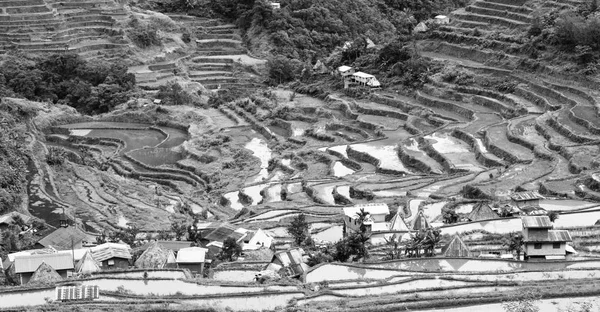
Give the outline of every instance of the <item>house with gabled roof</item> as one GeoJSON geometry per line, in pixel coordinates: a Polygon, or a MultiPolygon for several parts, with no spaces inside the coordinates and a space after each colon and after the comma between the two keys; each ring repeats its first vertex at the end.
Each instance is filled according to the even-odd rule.
{"type": "Polygon", "coordinates": [[[75,267],[73,261],[72,255],[65,253],[56,253],[52,254],[22,255],[15,256],[12,266],[18,282],[22,285],[27,284],[35,272],[43,262],[55,270],[62,278],[66,278],[71,275],[75,267]]]}
{"type": "Polygon", "coordinates": [[[525,192],[516,192],[511,195],[511,198],[516,206],[520,209],[523,207],[532,206],[539,206],[540,201],[545,198],[536,191],[529,191],[525,192]]]}
{"type": "Polygon", "coordinates": [[[153,268],[155,269],[170,268],[176,267],[176,259],[174,254],[172,250],[168,250],[163,248],[154,241],[151,246],[145,250],[135,262],[135,268],[153,268]]]}
{"type": "Polygon", "coordinates": [[[129,246],[128,245],[112,243],[106,243],[90,248],[91,255],[95,261],[97,261],[103,270],[120,269],[125,269],[129,268],[132,257],[129,246]]]}
{"type": "Polygon", "coordinates": [[[61,227],[52,232],[48,235],[37,242],[35,247],[42,248],[46,248],[51,247],[57,250],[63,250],[80,249],[95,242],[95,237],[92,235],[85,232],[74,226],[70,226],[68,227],[61,227]]]}
{"type": "Polygon", "coordinates": [[[472,257],[472,254],[468,247],[464,242],[458,235],[454,235],[451,241],[442,248],[442,253],[444,257],[472,257]]]}
{"type": "Polygon", "coordinates": [[[140,247],[134,248],[134,251],[144,251],[154,244],[155,243],[162,247],[163,248],[169,250],[171,250],[176,253],[181,249],[183,248],[187,248],[192,246],[192,242],[188,241],[175,241],[159,240],[155,240],[157,241],[152,241],[148,242],[140,247]]]}
{"type": "Polygon", "coordinates": [[[567,242],[573,241],[570,234],[567,230],[553,230],[553,225],[548,216],[525,216],[521,218],[523,227],[524,254],[526,260],[564,260],[566,257],[567,242]]]}
{"type": "Polygon", "coordinates": [[[301,276],[308,270],[309,266],[305,262],[304,251],[300,248],[296,248],[290,250],[278,252],[274,255],[271,261],[265,268],[265,270],[273,271],[284,277],[296,277],[301,276]]]}
{"type": "Polygon", "coordinates": [[[384,203],[375,203],[371,204],[365,204],[348,207],[343,208],[344,216],[344,233],[349,234],[359,232],[361,231],[361,223],[359,219],[359,213],[363,210],[368,214],[366,218],[362,223],[366,228],[367,233],[383,232],[389,230],[389,226],[385,219],[388,214],[390,213],[388,205],[384,203]]]}
{"type": "Polygon", "coordinates": [[[206,254],[209,249],[198,247],[189,247],[178,250],[176,261],[178,269],[179,268],[189,269],[193,274],[197,274],[202,275],[204,271],[204,265],[206,261],[206,254]]]}
{"type": "Polygon", "coordinates": [[[247,230],[239,228],[231,224],[227,223],[222,223],[209,230],[207,234],[202,236],[202,242],[207,245],[216,246],[222,248],[223,242],[229,238],[233,238],[238,244],[241,244],[243,239],[246,235],[247,230]]]}
{"type": "Polygon", "coordinates": [[[87,251],[83,257],[76,263],[75,268],[75,273],[82,274],[88,274],[96,272],[101,271],[101,269],[100,265],[92,256],[91,251],[87,251]]]}
{"type": "Polygon", "coordinates": [[[470,221],[474,221],[489,220],[499,218],[498,214],[497,214],[487,202],[480,202],[474,206],[472,210],[466,218],[470,221]]]}
{"type": "Polygon", "coordinates": [[[270,248],[274,238],[261,229],[253,230],[252,231],[244,229],[238,229],[242,231],[245,231],[245,235],[242,240],[242,249],[246,251],[247,250],[255,250],[263,248],[270,248]]]}

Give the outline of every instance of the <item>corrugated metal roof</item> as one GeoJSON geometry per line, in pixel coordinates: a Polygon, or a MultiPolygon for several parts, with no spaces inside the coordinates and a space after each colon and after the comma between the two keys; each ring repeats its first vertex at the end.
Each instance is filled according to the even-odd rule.
{"type": "Polygon", "coordinates": [[[548,216],[525,216],[520,219],[522,219],[523,227],[526,228],[552,228],[552,224],[548,216]]]}
{"type": "Polygon", "coordinates": [[[511,195],[511,198],[516,201],[522,201],[539,199],[543,199],[545,198],[536,191],[531,191],[527,192],[517,192],[511,195]]]}
{"type": "Polygon", "coordinates": [[[338,71],[343,72],[347,71],[352,69],[352,67],[343,65],[343,66],[338,67],[338,71]]]}
{"type": "Polygon", "coordinates": [[[177,260],[176,258],[177,263],[201,263],[205,262],[205,256],[208,249],[199,247],[191,247],[187,248],[180,249],[177,255],[177,260]]]}
{"type": "Polygon", "coordinates": [[[236,227],[230,224],[225,223],[220,226],[206,235],[204,239],[212,241],[224,242],[227,238],[231,237],[238,241],[246,235],[241,233],[236,232],[236,227]]]}
{"type": "Polygon", "coordinates": [[[553,242],[568,242],[572,241],[572,239],[570,233],[566,230],[551,230],[549,231],[548,232],[549,240],[553,242]]]}
{"type": "Polygon", "coordinates": [[[98,246],[91,249],[92,256],[96,261],[101,262],[110,259],[115,258],[128,259],[132,259],[129,249],[125,246],[119,247],[121,246],[112,246],[98,246]]]}
{"type": "Polygon", "coordinates": [[[375,78],[375,76],[373,76],[373,75],[362,72],[357,72],[352,75],[355,76],[363,78],[375,78]]]}
{"type": "Polygon", "coordinates": [[[66,228],[60,228],[51,233],[39,241],[42,246],[47,247],[51,246],[59,250],[66,250],[72,248],[72,244],[75,245],[81,244],[84,241],[90,242],[94,240],[92,237],[81,230],[75,227],[68,227],[66,228]]]}
{"type": "Polygon", "coordinates": [[[160,240],[162,241],[152,241],[134,249],[134,251],[144,251],[154,244],[155,242],[160,246],[165,249],[169,250],[178,251],[183,248],[191,247],[192,243],[193,242],[185,241],[164,241],[160,240]]]}
{"type": "Polygon", "coordinates": [[[15,257],[14,265],[15,269],[15,273],[27,273],[36,271],[39,266],[43,263],[45,263],[52,267],[55,270],[59,270],[74,269],[73,257],[69,254],[63,253],[56,253],[54,254],[30,255],[20,255],[15,257]]]}
{"type": "Polygon", "coordinates": [[[372,215],[379,215],[383,214],[386,215],[390,214],[388,205],[385,203],[375,203],[373,204],[366,204],[343,208],[344,214],[352,218],[357,218],[357,212],[358,214],[362,208],[364,211],[369,213],[372,215]]]}

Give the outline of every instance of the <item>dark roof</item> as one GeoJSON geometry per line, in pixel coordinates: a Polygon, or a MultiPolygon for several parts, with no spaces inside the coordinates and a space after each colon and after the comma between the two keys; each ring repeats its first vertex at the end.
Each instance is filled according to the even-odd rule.
{"type": "Polygon", "coordinates": [[[144,251],[147,249],[156,242],[158,245],[164,249],[169,250],[176,252],[183,248],[187,248],[192,246],[192,242],[188,241],[164,241],[161,240],[157,241],[152,241],[145,244],[140,247],[134,249],[137,251],[139,250],[144,251]]]}
{"type": "Polygon", "coordinates": [[[443,256],[448,257],[471,257],[471,253],[469,249],[463,241],[458,235],[454,235],[454,236],[450,242],[443,248],[443,256]]]}
{"type": "Polygon", "coordinates": [[[109,259],[116,258],[127,259],[131,259],[132,257],[130,253],[128,248],[125,246],[122,248],[111,246],[104,246],[106,247],[95,248],[91,250],[91,252],[93,259],[99,262],[102,262],[109,259]]]}
{"type": "Polygon", "coordinates": [[[519,192],[515,193],[510,197],[515,201],[523,201],[540,199],[544,199],[544,197],[537,192],[536,191],[532,191],[530,192],[519,192]]]}
{"type": "Polygon", "coordinates": [[[417,231],[422,229],[426,229],[431,227],[429,222],[424,215],[422,210],[419,210],[418,215],[413,220],[411,224],[412,229],[417,231]]]}
{"type": "Polygon", "coordinates": [[[572,239],[570,233],[566,230],[549,230],[547,236],[543,237],[535,236],[524,241],[529,242],[540,242],[538,243],[547,242],[568,242],[572,241],[572,239]]]}
{"type": "Polygon", "coordinates": [[[69,227],[63,228],[61,227],[40,240],[38,243],[45,247],[51,246],[58,250],[64,250],[71,249],[72,245],[76,245],[80,244],[84,241],[92,241],[92,237],[81,230],[75,227],[69,227]]]}
{"type": "Polygon", "coordinates": [[[55,270],[75,269],[74,268],[73,258],[71,254],[65,253],[57,253],[53,254],[27,255],[19,256],[15,257],[14,265],[15,273],[27,273],[36,271],[39,266],[43,263],[47,264],[55,270]]]}
{"type": "Polygon", "coordinates": [[[522,217],[523,228],[552,228],[552,224],[548,216],[526,216],[522,217]]]}
{"type": "Polygon", "coordinates": [[[493,210],[488,203],[482,202],[478,204],[477,204],[469,214],[467,218],[472,221],[476,221],[485,220],[495,219],[499,217],[497,213],[493,211],[493,210]]]}
{"type": "Polygon", "coordinates": [[[238,241],[246,235],[235,231],[237,228],[230,224],[224,223],[217,228],[212,231],[205,236],[204,239],[212,241],[224,242],[227,238],[231,237],[238,241]]]}

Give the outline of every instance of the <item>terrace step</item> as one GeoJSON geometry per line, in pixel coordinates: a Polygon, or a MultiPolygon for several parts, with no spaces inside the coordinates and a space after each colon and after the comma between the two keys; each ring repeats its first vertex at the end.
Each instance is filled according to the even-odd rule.
{"type": "Polygon", "coordinates": [[[489,1],[477,1],[474,5],[487,8],[503,11],[525,14],[530,14],[534,11],[528,7],[509,4],[500,3],[489,1]]]}
{"type": "Polygon", "coordinates": [[[37,20],[52,19],[54,18],[54,15],[50,12],[45,12],[41,13],[22,15],[0,15],[0,21],[6,22],[13,21],[37,20]]]}
{"type": "Polygon", "coordinates": [[[189,77],[193,79],[194,78],[216,77],[232,77],[233,73],[225,71],[190,71],[188,74],[189,77]]]}
{"type": "Polygon", "coordinates": [[[529,26],[529,23],[514,20],[501,17],[484,15],[468,12],[463,13],[457,12],[452,13],[454,17],[458,18],[463,21],[482,23],[491,24],[502,26],[510,28],[517,28],[521,29],[529,26]]]}
{"type": "Polygon", "coordinates": [[[511,163],[531,163],[535,156],[531,150],[523,146],[510,141],[507,135],[507,131],[508,123],[503,123],[488,128],[484,134],[484,142],[489,151],[497,156],[511,163]]]}
{"type": "Polygon", "coordinates": [[[30,5],[22,7],[12,7],[4,8],[3,11],[4,11],[8,14],[28,14],[35,13],[50,12],[51,10],[44,4],[42,5],[30,5]]]}
{"type": "Polygon", "coordinates": [[[495,17],[501,17],[508,20],[512,20],[518,22],[529,23],[533,22],[532,21],[531,17],[520,13],[516,13],[503,10],[499,10],[485,7],[481,7],[476,4],[466,7],[466,11],[481,15],[485,15],[495,17]]]}
{"type": "Polygon", "coordinates": [[[0,1],[0,8],[13,7],[21,7],[28,6],[43,5],[45,4],[44,0],[10,0],[8,1],[0,1]]]}
{"type": "Polygon", "coordinates": [[[195,63],[208,64],[229,64],[227,65],[234,63],[233,59],[229,58],[215,58],[203,57],[199,56],[201,57],[195,57],[190,60],[195,63]]]}

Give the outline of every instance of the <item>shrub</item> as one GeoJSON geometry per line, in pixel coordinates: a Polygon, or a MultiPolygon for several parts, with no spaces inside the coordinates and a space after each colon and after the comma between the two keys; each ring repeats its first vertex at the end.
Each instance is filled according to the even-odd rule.
{"type": "Polygon", "coordinates": [[[161,41],[156,26],[152,24],[144,24],[140,22],[136,17],[130,23],[127,32],[128,36],[138,47],[145,48],[152,46],[160,45],[161,41]]]}

